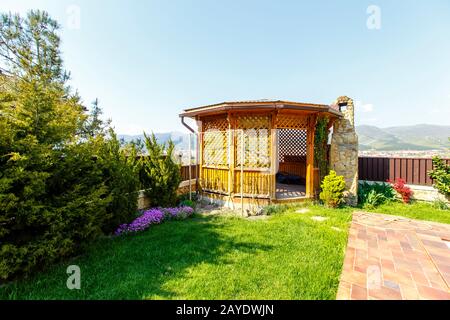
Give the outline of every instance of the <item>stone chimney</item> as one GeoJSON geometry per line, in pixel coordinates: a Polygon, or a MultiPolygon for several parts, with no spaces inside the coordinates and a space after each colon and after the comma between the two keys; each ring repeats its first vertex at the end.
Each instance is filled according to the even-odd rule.
{"type": "Polygon", "coordinates": [[[330,169],[334,170],[339,175],[343,176],[346,183],[345,200],[348,205],[357,205],[358,175],[358,138],[356,134],[354,123],[354,104],[352,99],[346,96],[342,96],[337,99],[333,105],[343,113],[344,117],[334,122],[330,153],[330,169]]]}

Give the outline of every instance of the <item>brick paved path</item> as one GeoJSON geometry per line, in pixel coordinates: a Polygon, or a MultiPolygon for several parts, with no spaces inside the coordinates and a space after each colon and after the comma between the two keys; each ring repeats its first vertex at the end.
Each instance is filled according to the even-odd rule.
{"type": "Polygon", "coordinates": [[[450,299],[450,225],[414,220],[402,217],[361,212],[354,212],[353,217],[337,298],[358,300],[365,299],[450,299]]]}

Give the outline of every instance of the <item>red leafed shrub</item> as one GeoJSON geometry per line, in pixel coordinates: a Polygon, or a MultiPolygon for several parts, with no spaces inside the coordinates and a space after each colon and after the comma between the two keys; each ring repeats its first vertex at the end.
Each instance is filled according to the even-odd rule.
{"type": "Polygon", "coordinates": [[[413,192],[409,187],[405,185],[405,181],[404,180],[400,178],[396,178],[394,181],[390,180],[386,181],[391,184],[395,191],[399,193],[404,203],[409,203],[413,194],[413,192]]]}

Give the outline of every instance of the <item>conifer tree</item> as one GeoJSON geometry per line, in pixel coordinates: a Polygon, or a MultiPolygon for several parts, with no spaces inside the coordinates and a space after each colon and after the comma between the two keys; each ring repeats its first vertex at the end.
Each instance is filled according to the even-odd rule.
{"type": "Polygon", "coordinates": [[[134,217],[137,202],[138,174],[121,151],[119,143],[113,131],[107,131],[108,124],[101,120],[101,110],[96,101],[91,116],[86,113],[78,95],[72,91],[68,84],[69,74],[63,68],[57,22],[44,11],[29,11],[25,18],[11,14],[3,14],[0,18],[0,238],[0,281],[29,272],[40,266],[44,266],[79,250],[87,241],[116,228],[118,224],[128,222],[134,217]]]}
{"type": "Polygon", "coordinates": [[[148,155],[141,158],[142,163],[141,180],[148,196],[153,206],[171,206],[176,204],[176,191],[181,181],[180,166],[174,160],[174,144],[170,139],[166,145],[158,143],[154,134],[150,136],[144,133],[144,140],[148,155]]]}

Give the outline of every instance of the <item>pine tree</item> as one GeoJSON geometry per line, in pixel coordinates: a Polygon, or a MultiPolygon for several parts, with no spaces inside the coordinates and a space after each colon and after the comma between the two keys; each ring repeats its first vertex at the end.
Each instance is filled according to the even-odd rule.
{"type": "MultiPolygon", "coordinates": [[[[105,189],[90,183],[91,190],[64,185],[57,193],[50,193],[56,177],[70,157],[67,146],[74,143],[78,131],[85,118],[78,96],[70,93],[70,89],[67,85],[68,74],[63,69],[59,46],[60,40],[56,32],[59,25],[44,12],[32,10],[24,19],[17,15],[3,14],[0,19],[0,54],[4,84],[0,96],[0,135],[5,137],[0,143],[0,241],[0,278],[7,278],[19,272],[28,272],[38,264],[54,261],[59,257],[72,251],[78,239],[94,232],[80,232],[83,228],[66,227],[73,219],[74,203],[69,201],[58,202],[59,195],[65,191],[78,190],[77,202],[100,199],[105,189]]],[[[85,207],[86,216],[93,212],[85,207]]]]}
{"type": "Polygon", "coordinates": [[[92,107],[91,108],[90,113],[84,124],[83,134],[89,137],[94,137],[98,135],[104,134],[109,131],[108,128],[110,127],[111,121],[109,120],[105,121],[101,118],[103,113],[103,112],[99,105],[99,100],[95,99],[92,103],[92,107]]]}
{"type": "Polygon", "coordinates": [[[144,133],[145,141],[145,145],[148,153],[149,154],[141,158],[141,165],[143,170],[141,172],[141,181],[151,202],[152,206],[171,206],[176,204],[176,191],[181,181],[180,166],[174,160],[174,144],[170,139],[166,146],[158,143],[154,134],[149,136],[144,133]]]}
{"type": "Polygon", "coordinates": [[[10,14],[1,15],[0,23],[0,133],[0,280],[31,272],[38,266],[44,266],[77,251],[89,240],[114,229],[117,224],[129,222],[135,214],[138,182],[138,175],[125,156],[113,131],[106,131],[108,125],[100,119],[101,111],[96,100],[91,116],[87,115],[78,95],[73,93],[67,83],[69,76],[64,69],[59,47],[58,25],[46,12],[32,11],[24,18],[10,14]]]}

